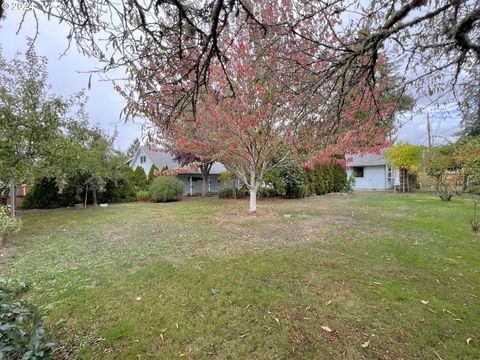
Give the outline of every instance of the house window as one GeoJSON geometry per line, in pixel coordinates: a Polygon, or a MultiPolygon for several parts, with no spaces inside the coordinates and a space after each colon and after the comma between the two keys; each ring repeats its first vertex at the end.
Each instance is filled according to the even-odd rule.
{"type": "Polygon", "coordinates": [[[364,167],[352,167],[353,177],[358,178],[363,178],[364,176],[364,167]]]}
{"type": "Polygon", "coordinates": [[[142,155],[141,157],[140,155],[140,163],[145,163],[146,161],[146,155],[142,155]]]}

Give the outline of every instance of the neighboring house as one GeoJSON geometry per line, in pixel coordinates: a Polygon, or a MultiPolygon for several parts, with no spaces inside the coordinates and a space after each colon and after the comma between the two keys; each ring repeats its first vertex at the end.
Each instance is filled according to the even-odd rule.
{"type": "Polygon", "coordinates": [[[384,191],[393,189],[400,185],[399,170],[390,167],[386,158],[383,154],[367,153],[363,155],[355,154],[346,154],[347,176],[355,178],[354,190],[373,191],[384,191]]]}
{"type": "MultiPolygon", "coordinates": [[[[17,209],[22,207],[23,202],[24,198],[33,186],[26,184],[22,184],[20,185],[15,186],[15,206],[17,209]]],[[[9,193],[8,191],[6,198],[6,204],[10,204],[10,198],[9,193]]]]}
{"type": "MultiPolygon", "coordinates": [[[[180,168],[180,165],[174,161],[172,155],[163,149],[146,145],[140,147],[132,158],[127,162],[130,167],[135,170],[138,166],[143,167],[147,175],[154,164],[160,171],[166,167],[171,170],[180,168]]],[[[184,183],[184,195],[193,195],[202,193],[203,180],[202,175],[199,169],[186,173],[182,173],[176,177],[184,183]]],[[[219,179],[219,174],[227,170],[222,164],[215,162],[210,171],[208,187],[208,192],[213,193],[217,193],[223,186],[219,179]]]]}

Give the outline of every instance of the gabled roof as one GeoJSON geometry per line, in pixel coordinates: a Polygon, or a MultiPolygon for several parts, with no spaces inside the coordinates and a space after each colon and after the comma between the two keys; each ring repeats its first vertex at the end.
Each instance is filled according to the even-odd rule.
{"type": "Polygon", "coordinates": [[[140,147],[146,154],[157,168],[161,169],[166,166],[171,169],[174,169],[180,167],[178,163],[174,161],[171,154],[160,148],[157,148],[147,145],[143,146],[140,147]]]}
{"type": "MultiPolygon", "coordinates": [[[[174,169],[181,168],[179,164],[173,160],[173,156],[168,152],[164,149],[154,147],[149,145],[145,145],[140,147],[133,159],[136,159],[141,149],[158,169],[163,169],[166,165],[170,169],[174,169]]],[[[218,162],[215,162],[210,170],[210,174],[219,174],[227,170],[224,165],[218,162]]],[[[200,170],[193,170],[189,173],[194,174],[201,174],[200,170]]]]}
{"type": "Polygon", "coordinates": [[[363,155],[357,154],[346,154],[347,166],[351,167],[358,166],[373,166],[386,165],[388,162],[387,158],[383,154],[383,150],[381,154],[367,153],[363,155]],[[351,159],[351,161],[347,160],[351,159]]]}

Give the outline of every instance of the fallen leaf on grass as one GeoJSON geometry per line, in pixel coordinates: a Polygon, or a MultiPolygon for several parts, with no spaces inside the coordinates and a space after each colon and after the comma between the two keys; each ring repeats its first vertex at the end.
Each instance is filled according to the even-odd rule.
{"type": "Polygon", "coordinates": [[[443,359],[436,351],[432,349],[432,350],[437,357],[438,359],[443,360],[443,359]]]}
{"type": "Polygon", "coordinates": [[[472,340],[472,338],[468,338],[467,340],[466,338],[467,345],[470,345],[470,343],[472,340]]]}
{"type": "Polygon", "coordinates": [[[332,329],[327,326],[321,326],[321,328],[325,331],[330,333],[331,331],[332,333],[332,329]]]}
{"type": "Polygon", "coordinates": [[[280,325],[279,319],[275,317],[276,318],[274,318],[279,325],[280,325]]]}
{"type": "Polygon", "coordinates": [[[425,305],[429,304],[429,301],[425,300],[421,300],[420,302],[425,305]]]}
{"type": "Polygon", "coordinates": [[[447,313],[451,315],[456,318],[458,317],[453,313],[450,311],[446,309],[443,309],[442,311],[443,313],[447,313]]]}
{"type": "Polygon", "coordinates": [[[137,299],[135,300],[139,301],[143,298],[139,296],[135,298],[137,299]]]}
{"type": "Polygon", "coordinates": [[[361,347],[363,348],[367,348],[369,346],[370,342],[370,340],[368,340],[368,341],[362,344],[361,347]]]}
{"type": "Polygon", "coordinates": [[[347,237],[346,238],[347,241],[352,241],[353,239],[353,237],[349,236],[347,237]]]}

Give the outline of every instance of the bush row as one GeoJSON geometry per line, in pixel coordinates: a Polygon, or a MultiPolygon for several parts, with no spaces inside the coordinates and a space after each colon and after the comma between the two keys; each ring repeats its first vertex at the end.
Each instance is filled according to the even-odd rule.
{"type": "MultiPolygon", "coordinates": [[[[80,175],[69,178],[63,185],[61,189],[56,178],[44,178],[36,182],[32,188],[25,197],[22,206],[25,209],[44,208],[57,208],[63,206],[72,206],[77,203],[83,203],[85,196],[85,183],[86,177],[91,175],[80,175]]],[[[98,203],[111,203],[128,202],[138,200],[148,200],[150,196],[146,196],[149,186],[153,180],[153,172],[156,168],[153,166],[147,178],[144,169],[139,166],[135,171],[128,166],[120,168],[112,179],[108,179],[105,183],[98,187],[96,194],[98,203]]],[[[92,190],[88,190],[87,198],[91,204],[92,194],[92,190]]]]}
{"type": "MultiPolygon", "coordinates": [[[[327,165],[318,165],[312,170],[304,169],[295,165],[288,166],[268,172],[264,178],[264,184],[258,194],[263,197],[269,197],[282,196],[292,198],[301,198],[313,195],[322,195],[328,193],[344,191],[348,188],[347,174],[344,168],[337,164],[331,164],[327,165]]],[[[224,198],[230,198],[234,197],[233,190],[230,186],[219,191],[219,197],[224,198]]],[[[245,196],[249,192],[244,188],[240,188],[235,196],[240,197],[245,196]]]]}

